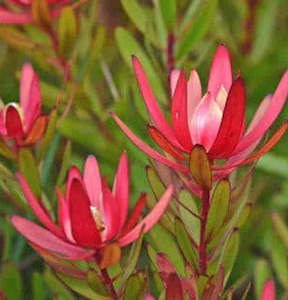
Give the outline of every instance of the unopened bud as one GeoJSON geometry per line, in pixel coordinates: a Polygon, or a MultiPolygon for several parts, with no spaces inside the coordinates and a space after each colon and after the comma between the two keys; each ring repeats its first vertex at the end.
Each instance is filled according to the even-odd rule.
{"type": "Polygon", "coordinates": [[[119,262],[121,258],[121,247],[116,243],[111,243],[113,244],[109,244],[103,248],[102,253],[102,258],[99,266],[100,266],[101,269],[104,269],[110,266],[117,265],[119,262]]]}
{"type": "Polygon", "coordinates": [[[206,151],[203,147],[199,145],[195,145],[192,150],[190,157],[190,170],[193,177],[197,184],[206,190],[211,190],[212,186],[212,174],[210,166],[210,164],[206,151]]]}

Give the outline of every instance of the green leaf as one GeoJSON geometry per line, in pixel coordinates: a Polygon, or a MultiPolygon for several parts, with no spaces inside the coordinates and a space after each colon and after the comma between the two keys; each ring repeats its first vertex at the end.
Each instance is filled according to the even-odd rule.
{"type": "Polygon", "coordinates": [[[4,141],[0,135],[0,155],[1,155],[7,158],[7,159],[14,160],[16,159],[15,154],[9,149],[4,141]]]}
{"type": "Polygon", "coordinates": [[[42,140],[37,152],[37,161],[41,161],[47,152],[48,148],[51,143],[55,133],[57,124],[57,112],[54,108],[54,110],[52,110],[49,117],[49,121],[44,138],[42,140]]]}
{"type": "Polygon", "coordinates": [[[175,234],[177,242],[184,256],[189,263],[191,265],[195,267],[193,268],[197,268],[197,254],[194,248],[188,233],[187,232],[185,226],[182,221],[178,218],[176,216],[175,221],[175,234]]]}
{"type": "Polygon", "coordinates": [[[198,244],[200,240],[200,219],[199,212],[196,201],[191,194],[191,193],[186,190],[184,190],[180,192],[178,199],[180,204],[179,207],[179,211],[182,221],[183,221],[188,232],[193,238],[196,243],[198,244]],[[197,217],[195,216],[199,216],[199,218],[197,217]]]}
{"type": "Polygon", "coordinates": [[[264,284],[269,277],[270,279],[272,275],[270,270],[269,265],[266,260],[262,259],[260,259],[256,261],[256,262],[254,270],[254,287],[256,295],[256,299],[260,299],[262,290],[264,284]]]}
{"type": "Polygon", "coordinates": [[[145,235],[145,237],[151,245],[157,252],[161,252],[164,253],[173,264],[178,273],[183,276],[185,275],[185,265],[183,257],[177,246],[177,244],[172,234],[165,230],[161,225],[157,224],[149,231],[149,234],[145,235]]]}
{"type": "Polygon", "coordinates": [[[217,12],[218,0],[206,0],[200,12],[193,22],[191,27],[184,38],[180,40],[180,41],[177,47],[176,54],[177,59],[180,59],[186,56],[190,52],[191,52],[193,48],[205,35],[208,31],[217,12]]]}
{"type": "Polygon", "coordinates": [[[120,277],[116,284],[118,286],[123,286],[129,277],[134,271],[139,257],[141,251],[144,234],[143,231],[137,240],[136,243],[133,244],[130,251],[129,256],[127,260],[126,265],[127,266],[123,267],[123,272],[122,272],[120,277]]]}
{"type": "Polygon", "coordinates": [[[58,273],[57,272],[57,277],[61,279],[64,283],[74,291],[79,294],[89,299],[94,300],[92,299],[104,300],[108,300],[111,298],[109,297],[103,296],[96,293],[91,289],[86,280],[83,280],[69,277],[65,275],[58,273]]]}
{"type": "Polygon", "coordinates": [[[217,184],[213,193],[209,210],[207,218],[207,223],[205,233],[205,239],[211,239],[217,234],[223,223],[228,212],[229,204],[231,195],[230,190],[230,184],[228,180],[220,180],[217,184]]]}
{"type": "Polygon", "coordinates": [[[75,14],[73,8],[69,6],[65,6],[61,11],[60,18],[59,16],[58,30],[59,46],[60,52],[65,58],[69,58],[73,50],[77,33],[77,22],[75,14]]]}
{"type": "Polygon", "coordinates": [[[65,179],[67,171],[68,171],[70,165],[71,153],[71,141],[67,141],[66,145],[62,158],[62,162],[61,166],[57,180],[57,181],[56,185],[59,186],[62,184],[65,179]]]}
{"type": "Polygon", "coordinates": [[[33,192],[36,197],[40,197],[41,195],[41,186],[40,177],[36,162],[30,150],[23,148],[21,148],[19,152],[19,168],[23,176],[24,176],[33,192]]]}
{"type": "Polygon", "coordinates": [[[210,164],[206,151],[202,146],[198,145],[197,145],[195,146],[194,146],[190,156],[190,160],[189,165],[191,173],[193,177],[197,184],[199,184],[202,188],[206,190],[210,190],[212,186],[212,174],[210,166],[210,164]]]}
{"type": "Polygon", "coordinates": [[[173,31],[175,25],[176,13],[176,1],[174,0],[160,0],[160,5],[163,18],[168,30],[171,31],[173,31]]]}
{"type": "Polygon", "coordinates": [[[0,276],[0,288],[4,293],[8,299],[18,300],[22,299],[22,295],[23,291],[22,282],[19,270],[17,268],[14,264],[10,263],[7,263],[2,265],[0,276]]]}
{"type": "Polygon", "coordinates": [[[151,13],[148,9],[141,6],[137,0],[121,0],[122,5],[127,14],[132,21],[136,26],[143,34],[147,34],[148,37],[153,40],[154,38],[154,34],[152,24],[152,20],[149,16],[151,15],[151,13]]]}
{"type": "Polygon", "coordinates": [[[288,249],[288,229],[285,223],[277,212],[273,212],[271,218],[272,216],[272,220],[273,226],[275,230],[282,242],[286,248],[287,251],[288,249]]]}
{"type": "Polygon", "coordinates": [[[165,104],[166,96],[160,78],[154,69],[147,55],[139,44],[135,39],[126,29],[119,27],[116,31],[116,41],[121,54],[123,58],[126,62],[129,67],[132,68],[132,63],[131,59],[132,55],[136,55],[145,69],[151,85],[155,93],[155,94],[159,96],[159,101],[165,104]]]}
{"type": "Polygon", "coordinates": [[[38,272],[34,272],[32,276],[32,287],[33,299],[36,300],[43,300],[47,299],[46,289],[43,278],[42,274],[41,274],[38,272]]]}
{"type": "Polygon", "coordinates": [[[124,294],[124,300],[137,299],[144,299],[145,293],[147,286],[147,281],[146,274],[143,272],[139,272],[135,274],[131,276],[130,276],[125,287],[124,294]]]}
{"type": "Polygon", "coordinates": [[[87,273],[87,280],[89,285],[97,294],[105,296],[108,296],[108,292],[102,280],[99,276],[96,270],[93,269],[89,269],[87,273]]]}
{"type": "Polygon", "coordinates": [[[271,254],[272,264],[279,280],[283,286],[286,291],[288,288],[288,264],[287,251],[283,244],[280,240],[276,235],[272,233],[271,254]]]}
{"type": "Polygon", "coordinates": [[[234,231],[228,239],[225,244],[218,264],[218,271],[220,268],[222,264],[224,267],[224,271],[225,275],[224,280],[224,287],[229,277],[231,272],[238,252],[239,246],[239,241],[240,237],[239,234],[239,230],[235,229],[234,231]]]}
{"type": "Polygon", "coordinates": [[[253,63],[259,62],[262,58],[267,52],[270,48],[273,38],[275,31],[275,27],[279,11],[278,12],[279,1],[277,0],[272,1],[268,0],[265,0],[260,2],[258,8],[257,6],[257,11],[256,28],[253,40],[253,47],[250,56],[253,63]]]}

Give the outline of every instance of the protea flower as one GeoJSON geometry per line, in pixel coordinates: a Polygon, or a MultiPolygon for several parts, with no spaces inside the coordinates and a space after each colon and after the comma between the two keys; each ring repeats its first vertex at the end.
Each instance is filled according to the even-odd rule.
{"type": "Polygon", "coordinates": [[[11,140],[15,141],[16,147],[30,145],[38,141],[43,135],[46,129],[47,117],[41,114],[41,93],[39,83],[39,79],[37,75],[30,64],[26,64],[22,67],[20,86],[20,103],[8,103],[5,107],[0,110],[0,133],[3,139],[7,141],[11,140]]]}
{"type": "Polygon", "coordinates": [[[5,24],[24,24],[33,23],[35,20],[35,9],[32,7],[38,7],[44,12],[50,15],[49,17],[56,17],[60,15],[61,9],[62,7],[72,1],[68,0],[7,0],[7,4],[5,6],[1,5],[0,8],[0,23],[5,24]]]}
{"type": "Polygon", "coordinates": [[[152,124],[148,125],[148,130],[152,138],[164,152],[166,156],[160,154],[142,141],[113,113],[112,116],[121,129],[133,143],[152,158],[174,169],[185,173],[189,172],[188,163],[191,152],[196,145],[202,147],[206,152],[216,177],[226,176],[237,166],[247,163],[258,158],[272,148],[279,140],[287,129],[288,123],[284,124],[258,152],[248,157],[259,143],[261,139],[273,123],[284,105],[288,91],[288,70],[283,76],[274,94],[266,96],[260,105],[247,129],[245,131],[245,115],[246,99],[244,82],[239,74],[233,81],[229,52],[224,45],[220,45],[217,50],[211,66],[207,91],[203,96],[200,80],[196,71],[192,70],[187,81],[184,71],[173,70],[170,76],[170,83],[172,103],[171,114],[172,126],[168,123],[156,100],[142,66],[138,59],[133,57],[133,66],[142,96],[145,102],[152,124]],[[220,166],[216,161],[225,159],[225,163],[220,166]]]}
{"type": "MultiPolygon", "coordinates": [[[[11,220],[16,229],[25,236],[32,245],[68,259],[88,259],[99,254],[103,255],[101,263],[103,268],[109,265],[111,261],[105,261],[105,249],[115,254],[119,260],[120,247],[126,246],[136,240],[142,231],[147,232],[155,225],[165,210],[170,200],[172,193],[172,187],[169,187],[155,206],[153,210],[139,222],[145,203],[145,194],[141,195],[129,218],[127,218],[129,197],[129,168],[126,153],[122,154],[116,175],[112,192],[108,187],[105,178],[101,178],[97,161],[94,156],[89,156],[86,161],[83,176],[75,166],[70,169],[66,186],[66,192],[65,197],[58,188],[57,192],[59,197],[58,224],[54,224],[51,217],[35,197],[21,174],[18,175],[23,191],[30,206],[45,228],[41,227],[30,221],[18,216],[13,216],[11,220]]],[[[117,263],[117,258],[112,262],[117,263]]]]}

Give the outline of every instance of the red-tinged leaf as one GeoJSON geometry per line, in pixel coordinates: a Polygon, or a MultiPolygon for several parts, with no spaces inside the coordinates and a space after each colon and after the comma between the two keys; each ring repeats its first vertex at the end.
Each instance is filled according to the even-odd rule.
{"type": "MultiPolygon", "coordinates": [[[[282,137],[285,133],[288,127],[288,121],[286,121],[273,135],[263,147],[257,152],[249,157],[245,160],[238,164],[239,165],[243,165],[251,162],[258,159],[259,158],[265,154],[273,148],[275,144],[277,144],[282,137]]],[[[233,167],[237,166],[238,165],[234,165],[233,167]]]]}
{"type": "Polygon", "coordinates": [[[170,274],[166,283],[167,286],[166,291],[166,300],[183,300],[183,292],[181,282],[177,274],[175,273],[171,274],[170,274]]]}
{"type": "Polygon", "coordinates": [[[25,145],[30,145],[36,143],[43,135],[45,131],[47,123],[47,117],[43,115],[41,116],[39,116],[34,123],[24,142],[25,145]]]}
{"type": "Polygon", "coordinates": [[[70,213],[72,233],[75,240],[79,245],[86,247],[97,247],[101,242],[101,238],[96,226],[96,222],[93,218],[90,207],[90,202],[85,190],[81,182],[77,179],[73,179],[70,190],[70,198],[68,199],[70,208],[70,213]]]}
{"type": "Polygon", "coordinates": [[[132,229],[137,223],[140,217],[146,204],[146,194],[142,193],[139,199],[134,207],[132,212],[122,231],[121,236],[123,236],[127,234],[128,232],[132,230],[132,229]]]}
{"type": "Polygon", "coordinates": [[[176,87],[175,92],[173,96],[172,111],[172,119],[174,132],[177,139],[180,143],[187,151],[191,151],[192,143],[188,124],[187,101],[187,80],[184,71],[181,71],[176,87]]]}
{"type": "Polygon", "coordinates": [[[24,134],[21,118],[17,109],[17,108],[12,105],[9,105],[6,110],[5,117],[5,122],[7,133],[7,135],[11,138],[19,138],[23,136],[24,134]]]}
{"type": "Polygon", "coordinates": [[[182,154],[180,150],[179,150],[174,146],[166,139],[164,135],[161,134],[161,133],[156,127],[148,125],[148,130],[151,136],[155,142],[159,145],[161,149],[170,154],[177,159],[184,160],[185,160],[185,158],[182,154]]]}
{"type": "Polygon", "coordinates": [[[238,77],[232,84],[231,88],[229,92],[226,104],[224,110],[221,124],[216,138],[209,152],[209,157],[220,158],[226,158],[232,153],[240,139],[243,131],[243,126],[245,118],[245,105],[246,99],[244,83],[241,77],[238,77]]]}

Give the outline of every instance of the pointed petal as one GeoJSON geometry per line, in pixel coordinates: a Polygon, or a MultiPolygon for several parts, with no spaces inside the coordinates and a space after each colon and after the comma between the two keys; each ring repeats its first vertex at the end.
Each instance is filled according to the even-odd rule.
{"type": "Polygon", "coordinates": [[[23,111],[25,131],[29,131],[32,125],[37,118],[40,114],[41,110],[41,94],[39,80],[38,75],[34,71],[30,64],[25,64],[22,69],[21,75],[20,90],[20,99],[21,107],[23,111]]]}
{"type": "Polygon", "coordinates": [[[229,92],[227,101],[224,110],[221,124],[216,138],[214,143],[209,151],[209,155],[213,157],[222,158],[228,157],[232,153],[240,139],[243,129],[243,125],[245,118],[245,104],[246,98],[244,84],[243,80],[239,76],[233,83],[229,92]]]}
{"type": "Polygon", "coordinates": [[[24,24],[31,23],[32,21],[32,17],[27,13],[15,13],[11,12],[4,8],[0,7],[0,24],[24,24]]]}
{"type": "Polygon", "coordinates": [[[194,144],[198,144],[204,146],[207,152],[211,147],[211,146],[215,140],[219,128],[221,123],[222,113],[219,107],[212,97],[210,93],[207,93],[203,98],[195,110],[193,117],[190,121],[189,124],[191,136],[194,144]]]}
{"type": "Polygon", "coordinates": [[[119,231],[125,223],[128,211],[129,195],[130,192],[129,187],[129,167],[128,158],[126,152],[123,152],[120,159],[113,186],[113,195],[118,203],[119,203],[119,209],[120,209],[119,213],[120,217],[119,223],[120,229],[119,227],[119,231]]]}
{"type": "Polygon", "coordinates": [[[160,133],[156,127],[148,125],[148,131],[155,142],[159,145],[162,150],[168,153],[177,159],[184,160],[186,160],[187,159],[183,156],[181,151],[174,146],[160,133]]]}
{"type": "MultiPolygon", "coordinates": [[[[255,142],[247,148],[240,152],[235,155],[231,156],[224,164],[222,167],[222,171],[218,172],[217,171],[216,177],[220,176],[221,178],[226,176],[234,170],[233,166],[238,165],[251,153],[252,153],[257,146],[261,140],[261,138],[255,142]]],[[[247,129],[246,134],[252,131],[255,126],[259,123],[266,112],[270,104],[271,100],[271,95],[268,95],[263,99],[247,129]]],[[[218,169],[216,168],[212,168],[216,170],[218,169]]]]}
{"type": "Polygon", "coordinates": [[[263,136],[264,134],[269,128],[273,123],[281,111],[284,104],[285,104],[288,92],[288,71],[286,71],[281,80],[272,98],[271,103],[267,111],[262,119],[254,129],[248,134],[244,136],[235,149],[233,154],[240,152],[247,147],[263,136]]]}
{"type": "Polygon", "coordinates": [[[188,122],[193,119],[192,118],[196,108],[200,102],[202,97],[202,89],[200,79],[198,74],[196,70],[191,70],[191,71],[187,86],[187,101],[188,113],[188,122]]]}
{"type": "Polygon", "coordinates": [[[150,213],[135,227],[126,235],[120,238],[119,241],[120,246],[125,246],[129,244],[138,238],[144,225],[144,231],[145,233],[149,231],[158,221],[161,217],[168,205],[171,199],[173,192],[173,187],[169,186],[165,192],[150,213]]]}
{"type": "Polygon", "coordinates": [[[24,194],[27,201],[29,205],[32,209],[39,220],[46,228],[57,236],[61,238],[65,238],[65,236],[62,230],[54,224],[51,218],[36,198],[25,179],[22,175],[21,173],[17,173],[17,176],[24,194]]]}
{"type": "Polygon", "coordinates": [[[226,91],[229,91],[232,83],[232,73],[230,57],[229,53],[227,49],[224,45],[219,45],[213,59],[210,71],[208,86],[207,91],[211,93],[213,98],[216,99],[216,98],[221,87],[222,86],[224,87],[226,91]]]}
{"type": "Polygon", "coordinates": [[[135,225],[136,225],[140,218],[144,208],[146,204],[146,194],[144,193],[142,193],[135,206],[134,207],[132,212],[121,233],[121,236],[125,236],[128,232],[132,230],[135,225]]]}
{"type": "Polygon", "coordinates": [[[175,69],[171,71],[170,76],[170,93],[172,98],[173,98],[175,91],[176,87],[179,77],[179,76],[181,72],[180,70],[175,69]]]}
{"type": "Polygon", "coordinates": [[[69,201],[70,215],[71,222],[72,234],[76,242],[80,245],[84,247],[98,247],[101,243],[101,238],[96,226],[96,223],[93,218],[90,205],[90,201],[82,184],[79,180],[74,178],[72,181],[71,186],[70,196],[68,200],[69,201]]]}
{"type": "Polygon", "coordinates": [[[13,104],[9,104],[6,109],[5,116],[5,124],[7,132],[7,135],[11,138],[21,138],[24,134],[21,118],[17,108],[13,104]]]}
{"type": "Polygon", "coordinates": [[[272,95],[267,95],[261,102],[256,112],[253,117],[253,118],[248,127],[245,133],[245,135],[248,135],[259,123],[266,113],[271,103],[272,99],[272,95]]]}
{"type": "Polygon", "coordinates": [[[77,180],[82,181],[82,177],[80,172],[78,168],[76,166],[72,166],[69,170],[68,177],[66,185],[66,189],[65,198],[67,202],[70,197],[71,185],[73,180],[75,179],[79,179],[77,180]]]}
{"type": "Polygon", "coordinates": [[[240,163],[240,165],[243,165],[251,162],[258,159],[259,158],[271,150],[280,140],[285,133],[288,127],[288,121],[286,121],[273,135],[263,147],[257,152],[249,157],[245,160],[240,163]]]}
{"type": "Polygon", "coordinates": [[[47,117],[43,115],[37,118],[33,124],[29,132],[27,137],[24,142],[25,145],[30,145],[35,143],[40,139],[42,138],[46,129],[47,123],[47,117]]]}
{"type": "Polygon", "coordinates": [[[11,222],[13,225],[26,239],[40,247],[49,251],[52,251],[65,257],[69,259],[83,259],[93,255],[94,251],[84,249],[70,244],[66,242],[59,238],[49,231],[45,229],[26,219],[16,216],[11,217],[11,222]]]}
{"type": "Polygon", "coordinates": [[[172,119],[174,132],[177,139],[186,150],[191,151],[192,145],[189,128],[188,124],[187,101],[187,82],[185,74],[183,71],[181,71],[179,77],[173,97],[172,110],[171,115],[172,113],[172,119]]]}
{"type": "Polygon", "coordinates": [[[262,290],[261,296],[260,300],[275,300],[276,298],[276,294],[275,287],[274,283],[272,279],[270,279],[266,281],[262,290]]]}
{"type": "Polygon", "coordinates": [[[106,233],[104,230],[104,241],[108,241],[115,237],[115,235],[119,233],[120,229],[120,217],[121,213],[120,208],[120,202],[113,195],[109,188],[108,187],[105,178],[102,182],[103,197],[104,213],[102,216],[104,223],[106,226],[106,233]]]}
{"type": "Polygon", "coordinates": [[[159,106],[153,93],[146,75],[142,66],[138,59],[134,55],[132,58],[134,69],[138,83],[142,96],[144,100],[151,119],[160,132],[162,132],[167,139],[174,143],[178,144],[178,143],[171,128],[167,122],[159,106]]]}
{"type": "Polygon", "coordinates": [[[59,201],[58,206],[58,220],[59,224],[64,232],[68,240],[73,243],[76,243],[73,237],[72,233],[70,215],[68,203],[64,197],[60,189],[57,186],[56,191],[59,201]]]}
{"type": "Polygon", "coordinates": [[[118,125],[123,132],[137,147],[148,155],[152,158],[170,167],[178,170],[184,172],[189,172],[188,168],[185,166],[178,163],[172,161],[163,156],[153,149],[148,145],[138,138],[122,121],[116,114],[112,113],[111,116],[118,125]]]}
{"type": "Polygon", "coordinates": [[[3,109],[1,110],[0,111],[0,134],[5,135],[7,135],[6,124],[5,126],[4,117],[4,109],[3,109]]]}
{"type": "Polygon", "coordinates": [[[93,155],[90,155],[86,160],[83,178],[84,182],[90,202],[91,205],[96,207],[99,210],[101,210],[103,203],[102,182],[98,163],[96,159],[93,155]]]}

